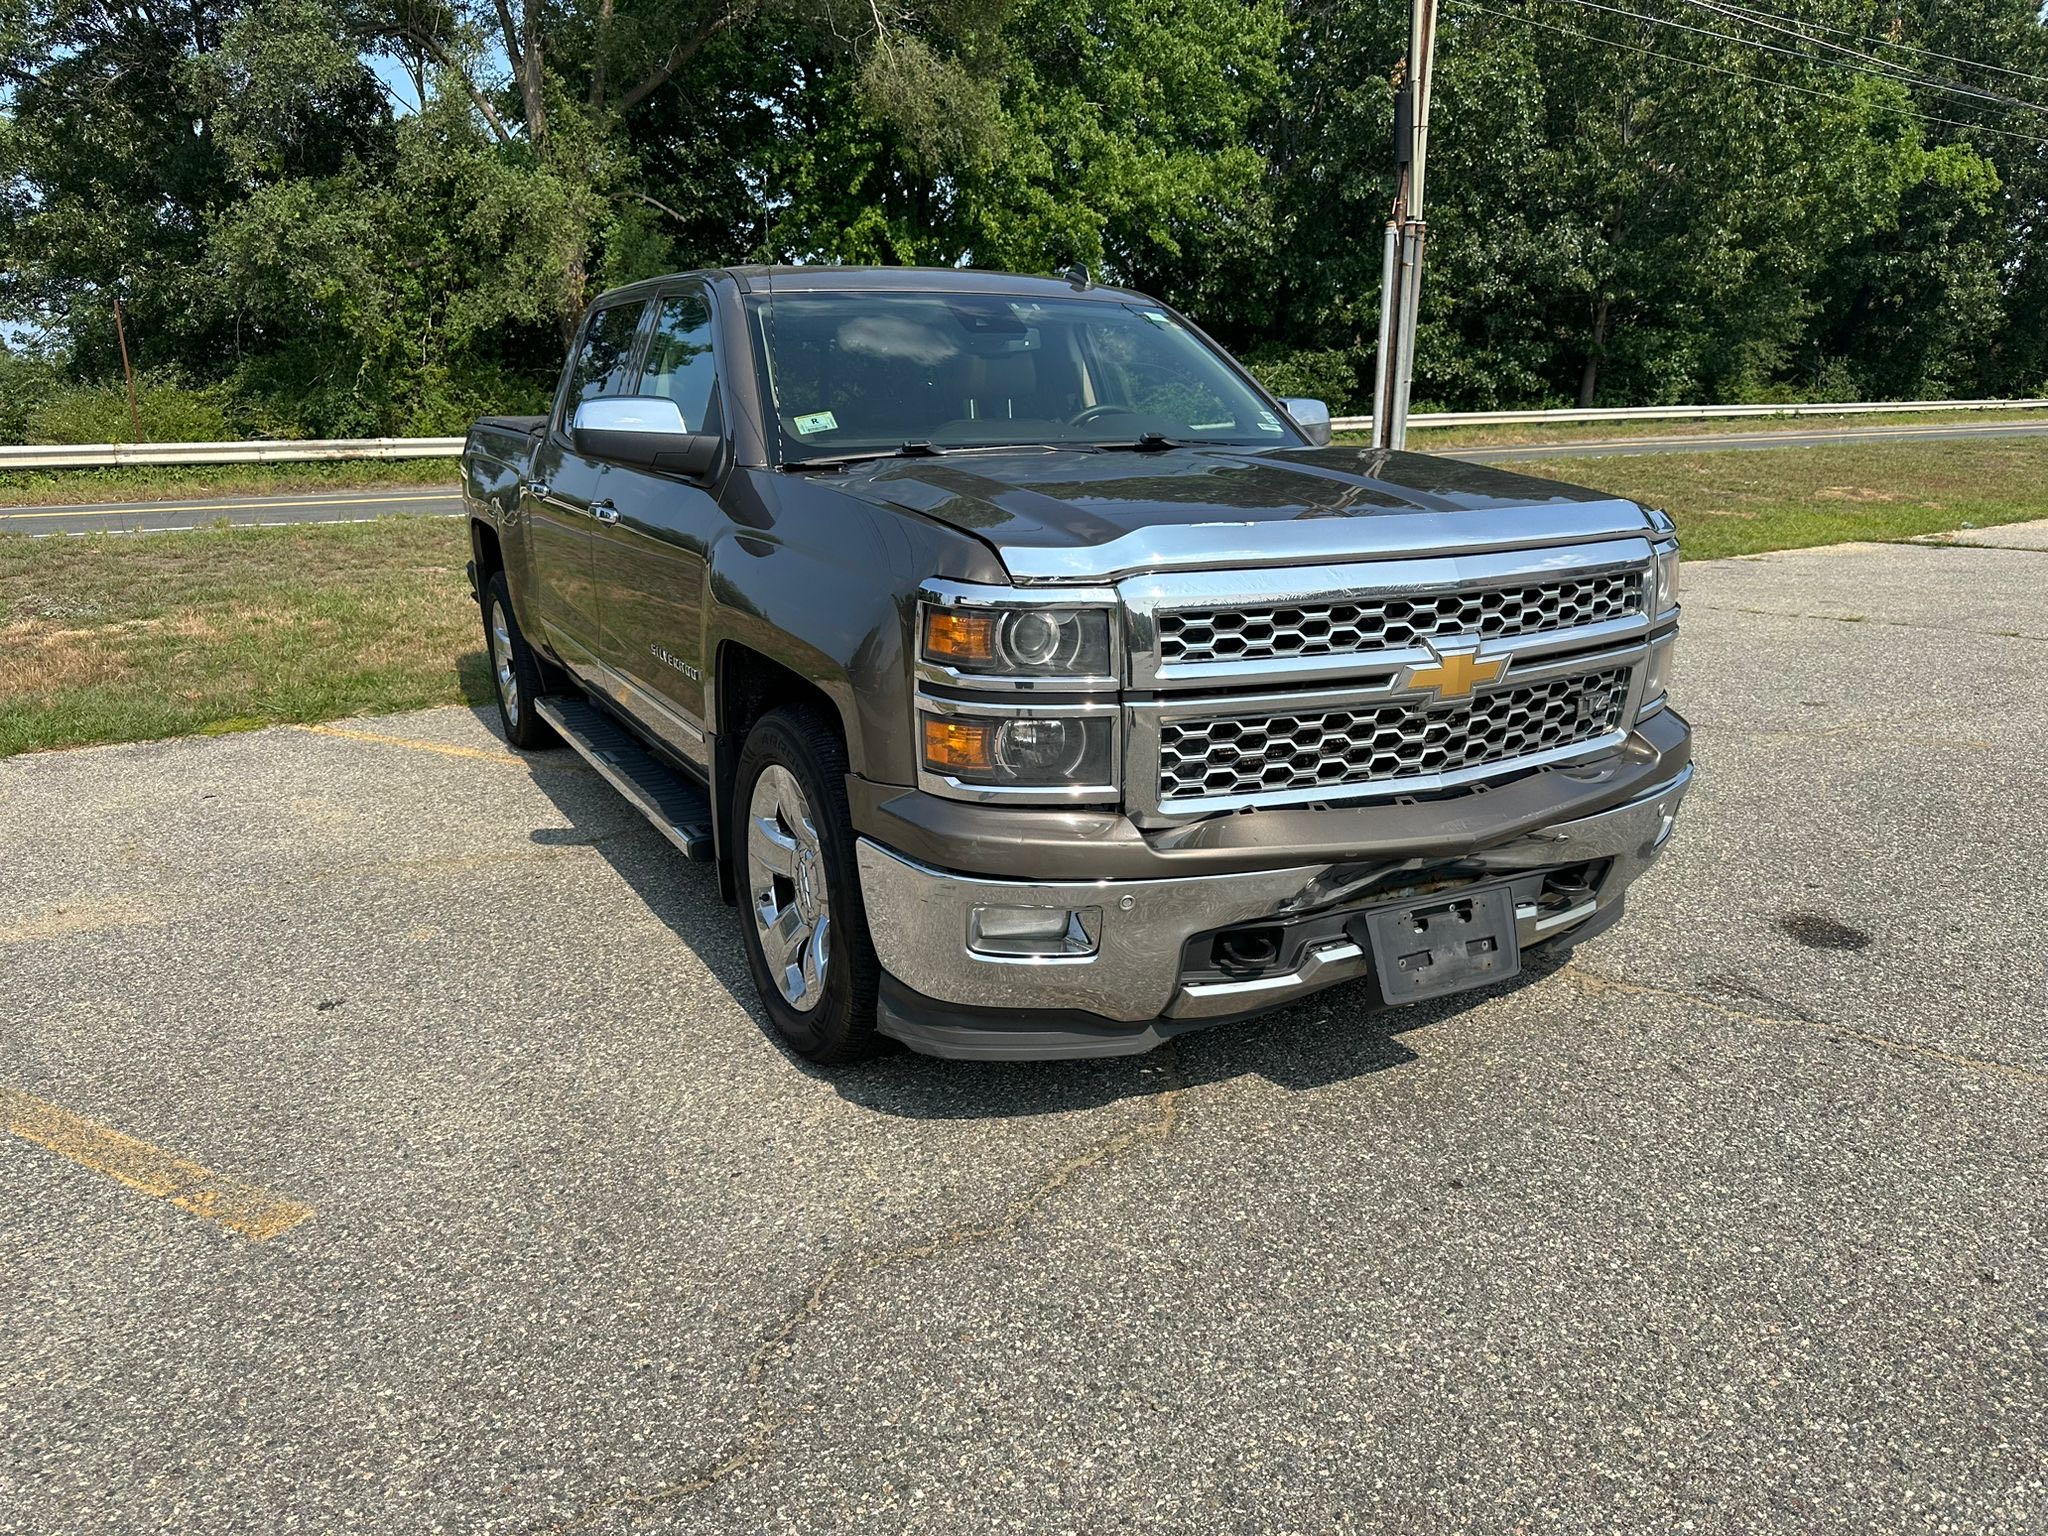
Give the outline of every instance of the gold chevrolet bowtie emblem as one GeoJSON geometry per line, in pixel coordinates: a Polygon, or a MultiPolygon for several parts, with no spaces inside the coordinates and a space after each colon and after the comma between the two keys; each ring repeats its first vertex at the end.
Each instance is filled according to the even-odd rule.
{"type": "Polygon", "coordinates": [[[1498,657],[1481,660],[1475,649],[1440,651],[1432,647],[1436,657],[1435,662],[1410,668],[1406,679],[1407,687],[1432,691],[1441,699],[1457,699],[1469,696],[1477,685],[1497,680],[1507,668],[1507,657],[1498,657]]]}

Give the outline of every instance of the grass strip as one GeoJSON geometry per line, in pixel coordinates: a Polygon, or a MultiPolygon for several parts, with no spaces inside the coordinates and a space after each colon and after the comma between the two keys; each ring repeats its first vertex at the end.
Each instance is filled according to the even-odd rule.
{"type": "Polygon", "coordinates": [[[459,520],[392,518],[366,524],[221,530],[159,535],[32,539],[17,535],[0,538],[0,757],[35,749],[245,729],[490,699],[479,621],[465,582],[466,530],[459,520]]]}
{"type": "MultiPolygon", "coordinates": [[[[394,517],[367,524],[207,530],[175,534],[42,539],[0,534],[0,756],[36,749],[302,723],[451,703],[487,704],[491,696],[476,612],[462,575],[467,540],[460,520],[394,517]]],[[[1540,496],[1544,477],[1587,484],[1672,511],[1692,560],[1858,540],[1893,540],[1969,526],[1986,527],[2048,516],[2048,439],[2014,438],[1542,461],[1517,468],[1540,496]]]]}
{"type": "Polygon", "coordinates": [[[2048,516],[2048,438],[2011,438],[1856,444],[1809,448],[1546,459],[1511,466],[1518,473],[1590,486],[1668,510],[1679,525],[1687,559],[1706,559],[1863,540],[1894,541],[1937,532],[2026,521],[2048,516]]]}

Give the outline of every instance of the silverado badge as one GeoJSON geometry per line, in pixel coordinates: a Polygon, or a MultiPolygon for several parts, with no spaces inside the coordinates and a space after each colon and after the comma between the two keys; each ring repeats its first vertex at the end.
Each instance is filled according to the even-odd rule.
{"type": "Polygon", "coordinates": [[[1409,667],[1403,686],[1433,692],[1439,700],[1468,698],[1479,684],[1496,681],[1507,669],[1507,657],[1479,658],[1477,646],[1455,649],[1442,649],[1430,644],[1434,662],[1409,667]]]}

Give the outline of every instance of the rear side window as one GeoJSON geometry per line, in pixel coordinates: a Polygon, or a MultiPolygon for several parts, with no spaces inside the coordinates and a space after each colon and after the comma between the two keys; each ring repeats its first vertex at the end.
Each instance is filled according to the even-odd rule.
{"type": "Polygon", "coordinates": [[[565,424],[580,402],[594,398],[624,394],[629,390],[628,368],[639,324],[647,306],[644,302],[614,305],[594,313],[585,329],[570,373],[564,411],[565,424]]]}
{"type": "Polygon", "coordinates": [[[703,297],[695,293],[670,296],[662,301],[649,344],[645,365],[637,394],[673,399],[680,409],[687,429],[693,432],[709,431],[715,370],[710,311],[703,297]]]}

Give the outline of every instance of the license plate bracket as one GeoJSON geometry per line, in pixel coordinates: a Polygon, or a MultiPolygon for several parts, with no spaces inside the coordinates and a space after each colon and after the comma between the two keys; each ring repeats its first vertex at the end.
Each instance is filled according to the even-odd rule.
{"type": "Polygon", "coordinates": [[[1388,1003],[1403,1003],[1500,982],[1520,973],[1521,964],[1512,894],[1504,885],[1441,893],[1426,899],[1361,914],[1381,992],[1388,1003]]]}

